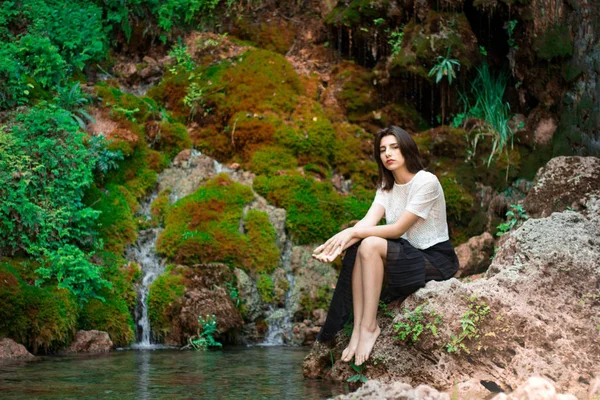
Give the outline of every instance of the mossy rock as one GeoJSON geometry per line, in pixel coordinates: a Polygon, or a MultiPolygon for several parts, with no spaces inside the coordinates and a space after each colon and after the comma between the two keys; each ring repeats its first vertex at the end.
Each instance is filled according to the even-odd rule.
{"type": "Polygon", "coordinates": [[[147,139],[152,148],[166,155],[169,160],[174,158],[181,150],[192,148],[192,143],[185,125],[176,122],[172,123],[165,120],[161,121],[149,121],[145,126],[147,139]]]}
{"type": "Polygon", "coordinates": [[[369,113],[376,109],[378,100],[373,82],[374,76],[372,72],[365,68],[351,62],[344,62],[332,68],[332,85],[340,88],[339,92],[336,96],[338,100],[345,110],[349,121],[353,122],[361,118],[364,114],[369,113]]]}
{"type": "Polygon", "coordinates": [[[150,285],[148,299],[148,316],[154,337],[161,339],[168,337],[171,332],[171,322],[179,310],[177,309],[178,305],[177,300],[185,293],[184,278],[179,269],[175,268],[161,275],[150,285]]]}
{"type": "Polygon", "coordinates": [[[372,23],[373,20],[380,17],[386,18],[388,16],[387,9],[389,1],[380,1],[376,2],[369,0],[353,0],[349,2],[339,2],[337,6],[325,17],[325,23],[338,26],[343,25],[350,27],[356,26],[361,24],[361,22],[372,23]]]}
{"type": "Polygon", "coordinates": [[[134,323],[125,300],[117,295],[113,294],[106,294],[104,302],[94,298],[84,305],[79,318],[79,328],[86,330],[100,330],[108,333],[114,345],[120,347],[126,347],[135,339],[134,328],[134,323]]]}
{"type": "Polygon", "coordinates": [[[155,227],[156,226],[163,225],[166,216],[170,205],[169,196],[171,192],[171,188],[166,188],[158,194],[156,199],[152,202],[151,207],[151,212],[155,227]]]}
{"type": "Polygon", "coordinates": [[[137,227],[134,217],[134,207],[137,207],[137,202],[125,187],[120,185],[110,183],[102,191],[95,186],[93,186],[89,189],[84,198],[84,203],[102,212],[96,222],[96,229],[104,243],[105,249],[120,254],[122,254],[126,246],[134,243],[137,238],[137,227]]]}
{"type": "Polygon", "coordinates": [[[259,274],[256,283],[258,292],[262,301],[267,304],[272,304],[276,299],[275,287],[274,283],[272,279],[268,274],[263,273],[259,274]]]}
{"type": "Polygon", "coordinates": [[[542,34],[538,36],[534,39],[533,47],[538,57],[545,60],[550,60],[556,57],[567,57],[572,55],[573,51],[573,39],[569,27],[566,23],[561,23],[553,25],[542,34]]]}
{"type": "Polygon", "coordinates": [[[335,192],[331,184],[327,182],[321,182],[309,177],[305,177],[295,174],[268,177],[259,175],[254,181],[254,189],[271,203],[287,210],[286,227],[295,242],[301,244],[312,244],[326,240],[338,231],[341,225],[349,221],[362,218],[370,206],[370,201],[362,201],[353,196],[343,196],[335,192]]]}
{"type": "Polygon", "coordinates": [[[118,87],[113,85],[109,82],[99,82],[95,87],[97,96],[101,98],[103,107],[105,107],[113,118],[118,121],[130,121],[142,125],[147,121],[152,120],[160,119],[160,109],[155,100],[149,97],[138,97],[132,94],[122,92],[118,87]]]}
{"type": "Polygon", "coordinates": [[[462,225],[467,226],[473,204],[473,196],[459,184],[454,176],[449,175],[441,178],[440,182],[444,191],[448,222],[458,226],[462,225]]]}
{"type": "Polygon", "coordinates": [[[227,175],[222,174],[209,181],[192,194],[181,199],[172,206],[165,220],[165,229],[158,238],[157,251],[175,262],[183,264],[193,264],[215,262],[221,262],[233,266],[237,266],[248,272],[270,270],[275,267],[279,256],[275,243],[275,232],[265,215],[250,212],[245,221],[247,230],[245,235],[239,232],[240,221],[242,221],[244,206],[251,202],[254,197],[251,188],[232,181],[227,175]]]}
{"type": "Polygon", "coordinates": [[[41,287],[32,286],[24,281],[14,267],[4,261],[0,266],[0,300],[3,305],[0,309],[0,336],[8,337],[26,346],[28,350],[36,354],[40,352],[47,353],[56,351],[69,343],[75,332],[79,310],[78,302],[74,295],[66,289],[57,289],[55,284],[41,287]]]}
{"type": "Polygon", "coordinates": [[[294,169],[298,166],[298,161],[290,149],[282,146],[274,145],[267,146],[262,146],[252,154],[248,167],[250,170],[256,174],[273,175],[280,171],[294,169]]]}
{"type": "Polygon", "coordinates": [[[372,160],[373,154],[373,133],[366,131],[357,125],[346,123],[338,123],[334,125],[336,136],[335,144],[333,148],[333,162],[336,172],[340,173],[346,178],[350,178],[355,186],[360,186],[374,190],[377,177],[377,164],[372,160]]]}
{"type": "Polygon", "coordinates": [[[236,20],[233,33],[242,40],[247,40],[259,47],[264,49],[282,54],[286,54],[295,41],[295,31],[292,25],[283,19],[275,20],[271,19],[267,22],[260,21],[256,22],[251,21],[247,18],[241,17],[236,20]]]}
{"type": "Polygon", "coordinates": [[[427,75],[439,56],[456,59],[460,62],[461,70],[468,71],[479,59],[477,40],[464,13],[437,12],[432,10],[427,15],[425,21],[412,20],[405,25],[402,47],[400,53],[391,60],[390,71],[394,75],[399,73],[410,72],[429,80],[433,79],[427,75]]]}
{"type": "Polygon", "coordinates": [[[163,105],[170,113],[173,118],[179,122],[185,122],[188,118],[190,114],[190,108],[184,104],[184,99],[187,94],[190,83],[190,74],[182,71],[175,73],[167,72],[159,83],[148,90],[147,96],[152,99],[157,103],[163,105]]]}

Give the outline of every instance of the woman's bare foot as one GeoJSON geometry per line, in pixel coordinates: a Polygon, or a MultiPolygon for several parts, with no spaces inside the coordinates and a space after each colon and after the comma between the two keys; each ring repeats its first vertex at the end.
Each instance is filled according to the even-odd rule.
{"type": "Polygon", "coordinates": [[[359,366],[363,364],[369,357],[375,343],[381,331],[378,325],[377,325],[375,330],[371,330],[366,327],[361,327],[360,339],[355,355],[355,365],[359,366]]]}
{"type": "Polygon", "coordinates": [[[341,360],[345,362],[349,362],[354,357],[359,341],[360,335],[359,337],[360,329],[355,328],[353,331],[349,344],[343,351],[342,355],[341,360]]]}

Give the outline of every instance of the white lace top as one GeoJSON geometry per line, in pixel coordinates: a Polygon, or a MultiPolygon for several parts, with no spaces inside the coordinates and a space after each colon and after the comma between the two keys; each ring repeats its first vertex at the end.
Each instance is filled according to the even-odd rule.
{"type": "Polygon", "coordinates": [[[406,209],[421,218],[401,236],[417,249],[425,249],[449,239],[448,229],[446,217],[446,205],[443,190],[436,176],[428,171],[420,170],[407,184],[395,184],[391,191],[385,192],[380,189],[377,190],[374,202],[381,205],[385,208],[386,224],[393,224],[406,209]]]}

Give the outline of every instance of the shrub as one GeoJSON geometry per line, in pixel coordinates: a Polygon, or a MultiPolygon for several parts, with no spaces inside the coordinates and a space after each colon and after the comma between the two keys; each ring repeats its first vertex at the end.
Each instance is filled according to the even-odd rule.
{"type": "Polygon", "coordinates": [[[275,287],[272,279],[268,274],[261,273],[258,277],[256,285],[257,285],[257,289],[261,299],[265,303],[270,304],[274,302],[275,298],[275,287]]]}
{"type": "Polygon", "coordinates": [[[9,133],[0,131],[0,192],[3,202],[0,208],[0,246],[14,250],[23,249],[33,257],[42,259],[41,279],[57,278],[60,286],[67,288],[77,294],[81,300],[97,296],[97,291],[110,284],[100,277],[97,267],[88,261],[89,255],[76,246],[99,247],[95,240],[92,225],[100,213],[82,204],[84,191],[93,181],[93,171],[96,161],[84,144],[84,135],[78,131],[77,126],[67,111],[53,107],[34,107],[19,115],[11,124],[9,133]]]}

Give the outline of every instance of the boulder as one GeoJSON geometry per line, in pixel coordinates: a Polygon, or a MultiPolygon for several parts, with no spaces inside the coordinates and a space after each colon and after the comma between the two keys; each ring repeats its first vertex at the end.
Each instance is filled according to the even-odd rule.
{"type": "Polygon", "coordinates": [[[493,253],[494,245],[494,239],[490,233],[486,232],[481,235],[472,238],[467,242],[456,247],[455,250],[459,260],[459,269],[456,275],[457,278],[475,274],[485,271],[491,263],[491,257],[493,253]]]}
{"type": "Polygon", "coordinates": [[[9,338],[2,338],[0,341],[0,360],[13,359],[22,359],[35,358],[32,354],[28,352],[26,348],[22,345],[9,338]]]}
{"type": "Polygon", "coordinates": [[[73,341],[64,351],[64,353],[99,353],[111,351],[113,344],[107,332],[95,330],[91,330],[87,331],[83,330],[78,330],[73,341]]]}
{"type": "Polygon", "coordinates": [[[356,392],[335,397],[335,400],[351,400],[355,399],[368,400],[394,400],[398,399],[415,400],[450,400],[450,396],[426,385],[420,385],[414,388],[411,385],[399,382],[395,382],[386,384],[376,380],[369,380],[356,391],[356,392]]]}
{"type": "Polygon", "coordinates": [[[537,172],[533,186],[524,201],[524,207],[530,217],[545,217],[556,211],[562,211],[566,209],[572,209],[587,214],[592,207],[598,210],[600,199],[600,158],[592,157],[566,157],[562,156],[551,159],[546,165],[537,172]]]}
{"type": "Polygon", "coordinates": [[[290,300],[289,310],[293,314],[301,314],[301,318],[310,317],[310,313],[317,308],[321,308],[329,303],[330,297],[333,293],[337,279],[338,272],[329,263],[322,263],[312,258],[313,247],[307,246],[294,246],[292,250],[291,263],[293,273],[295,278],[290,300]],[[303,309],[303,303],[313,305],[310,310],[303,309]]]}
{"type": "MultiPolygon", "coordinates": [[[[508,391],[525,383],[526,377],[539,373],[551,380],[558,389],[585,398],[592,380],[600,371],[600,258],[600,214],[586,215],[569,211],[545,218],[528,220],[518,229],[507,235],[485,277],[468,283],[452,279],[441,282],[431,282],[404,301],[405,311],[396,310],[395,318],[379,318],[382,333],[376,344],[364,373],[370,378],[399,380],[412,385],[427,384],[450,392],[456,384],[458,398],[485,398],[493,392],[508,391]],[[410,345],[396,338],[399,332],[394,326],[403,322],[409,326],[416,316],[422,319],[421,327],[431,323],[437,327],[436,331],[425,328],[415,342],[410,345]]],[[[315,345],[303,364],[304,375],[325,377],[344,381],[355,372],[347,364],[338,360],[349,338],[340,333],[332,348],[321,344],[315,345]],[[332,369],[330,350],[336,362],[332,369]]]]}
{"type": "Polygon", "coordinates": [[[172,203],[194,192],[207,180],[213,177],[216,171],[215,167],[215,163],[213,159],[198,152],[187,149],[180,152],[175,158],[171,166],[160,173],[158,179],[159,184],[158,189],[159,192],[167,188],[171,188],[170,201],[172,203]]]}
{"type": "Polygon", "coordinates": [[[502,393],[496,396],[491,400],[577,400],[577,397],[570,394],[560,394],[556,392],[556,389],[550,380],[542,377],[535,376],[529,378],[523,385],[519,387],[513,392],[508,394],[502,393]]]}
{"type": "Polygon", "coordinates": [[[237,288],[239,292],[239,295],[243,302],[246,308],[246,312],[243,319],[248,322],[255,321],[260,318],[264,317],[264,312],[262,306],[262,302],[254,281],[242,270],[235,267],[234,272],[237,278],[237,288]]]}

